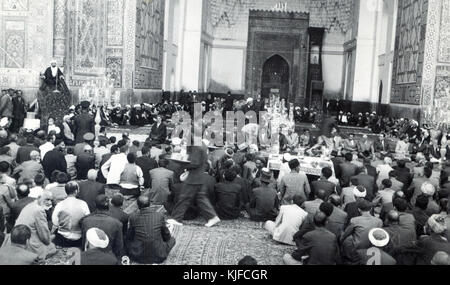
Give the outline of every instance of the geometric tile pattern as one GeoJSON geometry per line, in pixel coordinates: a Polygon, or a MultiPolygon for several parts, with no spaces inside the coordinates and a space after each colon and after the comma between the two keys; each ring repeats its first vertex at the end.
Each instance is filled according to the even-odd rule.
{"type": "Polygon", "coordinates": [[[440,30],[442,1],[438,0],[439,1],[429,1],[427,10],[426,37],[424,51],[423,67],[421,83],[422,87],[422,98],[421,102],[423,106],[427,106],[433,104],[433,100],[435,92],[436,76],[439,43],[439,39],[441,32],[440,30]]]}
{"type": "Polygon", "coordinates": [[[6,21],[5,24],[5,28],[4,39],[6,54],[4,54],[5,60],[5,68],[24,68],[26,54],[25,53],[25,21],[6,21]]]}
{"type": "Polygon", "coordinates": [[[124,20],[124,0],[108,0],[107,23],[108,28],[107,31],[107,36],[108,46],[122,46],[123,42],[124,20]]]}
{"type": "Polygon", "coordinates": [[[73,35],[74,50],[73,51],[75,73],[88,73],[95,69],[104,67],[103,63],[104,47],[104,20],[105,14],[104,1],[80,0],[76,0],[77,7],[75,32],[73,35]]]}
{"type": "Polygon", "coordinates": [[[4,52],[0,52],[0,84],[2,88],[35,88],[39,87],[39,73],[49,62],[52,56],[52,51],[53,32],[51,28],[53,20],[53,4],[54,0],[41,0],[37,1],[23,0],[0,0],[0,47],[7,51],[8,55],[6,57],[4,52]]]}
{"type": "Polygon", "coordinates": [[[164,12],[165,6],[163,0],[136,0],[136,30],[135,35],[136,39],[135,46],[135,58],[134,89],[162,89],[162,84],[164,32],[164,12]]]}
{"type": "Polygon", "coordinates": [[[422,101],[422,97],[426,97],[427,92],[432,93],[433,87],[423,88],[423,79],[426,66],[425,54],[428,50],[424,47],[430,39],[428,29],[428,24],[431,20],[428,18],[429,0],[399,0],[398,7],[395,48],[394,56],[392,82],[391,103],[416,105],[420,105],[422,101]]]}
{"type": "Polygon", "coordinates": [[[114,88],[121,88],[122,86],[122,76],[123,60],[122,58],[112,57],[108,57],[106,60],[106,67],[108,71],[108,73],[114,81],[114,88]]]}
{"type": "Polygon", "coordinates": [[[413,83],[417,81],[417,70],[419,58],[422,21],[422,14],[423,0],[402,0],[402,9],[398,10],[401,15],[401,20],[397,51],[397,61],[398,59],[396,74],[397,72],[397,84],[409,83],[413,83]]]}
{"type": "Polygon", "coordinates": [[[161,27],[161,23],[165,17],[161,13],[162,1],[141,1],[141,7],[139,11],[140,17],[140,29],[139,33],[140,37],[140,45],[139,56],[141,59],[141,67],[145,67],[149,68],[158,69],[159,65],[160,55],[161,27]]]}
{"type": "Polygon", "coordinates": [[[443,63],[450,63],[450,0],[443,0],[443,5],[441,11],[442,11],[441,22],[440,36],[439,53],[439,61],[443,63]]]}
{"type": "Polygon", "coordinates": [[[132,89],[134,85],[133,84],[133,75],[135,71],[134,64],[135,66],[136,38],[135,34],[136,32],[136,0],[125,0],[125,16],[124,14],[125,21],[124,33],[123,60],[123,88],[128,89],[132,89]]]}
{"type": "Polygon", "coordinates": [[[313,27],[320,27],[325,28],[328,33],[345,33],[352,27],[354,0],[285,0],[281,1],[277,0],[209,0],[209,15],[208,20],[214,29],[213,35],[218,38],[222,38],[246,41],[248,33],[248,21],[249,11],[254,9],[263,10],[271,10],[280,2],[287,4],[287,10],[294,12],[310,12],[310,25],[313,27]]]}

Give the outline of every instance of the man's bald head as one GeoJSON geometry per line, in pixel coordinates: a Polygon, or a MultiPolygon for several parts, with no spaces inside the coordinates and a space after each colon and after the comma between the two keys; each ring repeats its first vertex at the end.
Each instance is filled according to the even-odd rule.
{"type": "Polygon", "coordinates": [[[442,266],[443,265],[450,265],[450,258],[448,254],[446,252],[440,251],[435,254],[431,262],[432,265],[442,266]]]}
{"type": "Polygon", "coordinates": [[[314,217],[314,223],[316,227],[324,227],[326,225],[327,219],[328,218],[326,214],[320,211],[316,213],[314,217]]]}
{"type": "Polygon", "coordinates": [[[396,211],[395,210],[391,210],[388,214],[387,218],[388,218],[389,223],[398,223],[399,221],[399,213],[396,211]]]}
{"type": "Polygon", "coordinates": [[[148,196],[143,195],[138,198],[137,203],[139,209],[142,209],[150,207],[151,204],[150,199],[148,196]]]}
{"type": "Polygon", "coordinates": [[[31,160],[35,161],[40,160],[40,154],[39,152],[34,150],[34,151],[31,152],[30,155],[31,160]]]}
{"type": "Polygon", "coordinates": [[[322,200],[325,201],[326,199],[326,191],[322,189],[321,189],[317,191],[316,196],[317,198],[322,200]]]}
{"type": "Polygon", "coordinates": [[[329,197],[329,202],[335,206],[337,207],[341,206],[341,203],[342,201],[340,196],[336,194],[334,194],[329,197]]]}

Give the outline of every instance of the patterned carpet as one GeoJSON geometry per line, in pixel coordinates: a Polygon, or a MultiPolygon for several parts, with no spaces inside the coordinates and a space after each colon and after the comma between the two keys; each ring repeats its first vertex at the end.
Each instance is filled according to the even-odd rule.
{"type": "Polygon", "coordinates": [[[232,222],[224,221],[216,227],[210,229],[192,224],[200,224],[199,222],[195,222],[179,227],[175,228],[174,235],[177,242],[164,265],[237,265],[238,261],[248,254],[256,259],[260,265],[283,265],[282,258],[284,254],[293,252],[294,247],[282,245],[271,240],[268,234],[261,226],[247,220],[238,220],[232,222]]]}
{"type": "MultiPolygon", "coordinates": [[[[272,240],[269,235],[263,228],[263,223],[253,222],[246,218],[230,221],[223,221],[213,228],[208,228],[204,227],[206,221],[201,218],[191,221],[185,221],[183,226],[179,227],[175,227],[173,234],[176,240],[176,243],[164,265],[237,265],[238,261],[248,254],[256,259],[260,265],[283,265],[282,258],[284,254],[292,252],[295,248],[291,246],[282,245],[272,240]]],[[[57,254],[45,262],[45,265],[68,265],[70,257],[67,248],[59,249],[57,254]]],[[[131,214],[137,210],[137,206],[135,200],[127,200],[124,205],[125,212],[131,214]]],[[[106,194],[110,197],[119,191],[107,189],[106,194]]]]}
{"type": "MultiPolygon", "coordinates": [[[[222,221],[215,227],[210,229],[203,226],[207,221],[201,218],[191,221],[183,221],[184,225],[180,227],[175,227],[173,235],[176,240],[176,244],[164,265],[237,265],[238,261],[248,254],[253,257],[262,265],[283,265],[282,258],[285,253],[290,253],[296,248],[280,244],[272,240],[269,235],[263,228],[263,223],[255,222],[245,218],[231,221],[222,221]]],[[[132,213],[136,211],[138,206],[129,200],[125,212],[132,213]]]]}

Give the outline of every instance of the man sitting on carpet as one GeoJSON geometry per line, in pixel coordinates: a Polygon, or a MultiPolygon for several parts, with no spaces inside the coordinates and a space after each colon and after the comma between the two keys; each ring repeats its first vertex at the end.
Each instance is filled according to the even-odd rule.
{"type": "Polygon", "coordinates": [[[169,161],[164,158],[159,158],[159,167],[149,171],[150,177],[150,181],[151,189],[149,195],[152,204],[157,205],[163,205],[168,202],[168,197],[173,190],[174,180],[174,172],[167,169],[168,165],[169,165],[169,161]]]}
{"type": "Polygon", "coordinates": [[[105,185],[98,182],[96,182],[98,175],[98,171],[93,169],[89,169],[87,176],[88,180],[79,182],[79,189],[78,198],[86,202],[89,208],[90,212],[94,212],[96,210],[95,199],[100,195],[105,194],[105,185]]]}
{"type": "Polygon", "coordinates": [[[130,196],[137,197],[141,194],[141,190],[144,184],[144,179],[142,169],[136,165],[136,156],[134,153],[130,153],[127,155],[127,159],[128,163],[125,166],[120,179],[121,193],[125,196],[130,196]]]}
{"type": "Polygon", "coordinates": [[[90,215],[83,218],[81,224],[83,243],[85,246],[87,237],[86,235],[87,231],[92,228],[98,228],[104,231],[108,236],[110,242],[108,246],[108,250],[112,249],[113,253],[120,259],[123,255],[123,236],[122,223],[118,220],[114,218],[109,215],[109,200],[105,195],[101,195],[96,198],[96,204],[97,210],[90,215]]]}
{"type": "Polygon", "coordinates": [[[291,169],[291,173],[287,174],[281,179],[279,187],[281,194],[280,192],[281,197],[282,205],[292,205],[294,196],[298,195],[302,196],[305,200],[310,196],[311,191],[307,176],[304,172],[300,171],[300,164],[298,159],[294,159],[289,162],[289,168],[291,169]]]}
{"type": "Polygon", "coordinates": [[[307,212],[302,209],[305,199],[300,195],[295,195],[293,198],[293,205],[285,205],[281,206],[279,214],[275,222],[271,221],[267,221],[264,228],[270,232],[274,240],[286,244],[291,245],[295,245],[294,239],[294,235],[301,226],[308,215],[307,212]]]}
{"type": "Polygon", "coordinates": [[[32,252],[37,254],[41,260],[45,259],[52,256],[57,253],[55,245],[51,241],[52,236],[48,225],[46,212],[52,208],[52,192],[44,191],[42,195],[35,201],[24,208],[18,218],[15,226],[22,225],[28,226],[31,230],[31,236],[29,244],[29,248],[32,252]]]}
{"type": "Polygon", "coordinates": [[[368,233],[368,237],[371,244],[371,247],[367,249],[360,249],[356,250],[355,257],[353,264],[360,265],[380,265],[389,266],[396,265],[397,261],[384,250],[388,245],[390,241],[390,234],[383,229],[379,228],[375,228],[368,233]],[[370,258],[375,257],[377,258],[370,258]]]}
{"type": "Polygon", "coordinates": [[[156,119],[156,123],[152,126],[151,132],[149,138],[151,142],[152,146],[160,145],[165,143],[167,136],[167,128],[164,122],[163,123],[163,119],[162,115],[158,115],[156,119]]]}
{"type": "Polygon", "coordinates": [[[0,250],[0,265],[30,265],[35,264],[38,260],[38,255],[28,250],[29,245],[31,236],[31,231],[29,227],[25,225],[18,225],[12,229],[11,234],[11,245],[3,246],[0,250]]]}
{"type": "Polygon", "coordinates": [[[171,225],[168,228],[164,217],[161,213],[156,212],[155,208],[152,208],[149,197],[145,196],[139,197],[137,202],[139,209],[139,211],[130,217],[130,227],[127,236],[127,249],[130,257],[137,262],[147,264],[160,264],[165,261],[175,244],[175,240],[171,235],[171,225]]]}
{"type": "Polygon", "coordinates": [[[114,265],[118,265],[118,260],[111,251],[112,250],[107,250],[109,243],[109,239],[107,235],[103,230],[96,228],[92,228],[87,231],[86,236],[86,240],[87,242],[86,247],[86,251],[81,253],[81,265],[102,265],[107,266],[114,265]]]}
{"type": "Polygon", "coordinates": [[[101,167],[101,171],[103,175],[106,179],[106,183],[109,187],[113,187],[115,189],[120,189],[119,185],[121,181],[121,175],[124,169],[126,164],[128,163],[127,156],[129,149],[127,145],[121,144],[120,149],[120,153],[112,152],[112,155],[108,161],[101,167]]]}
{"type": "Polygon", "coordinates": [[[215,204],[215,208],[220,219],[231,220],[239,218],[241,205],[241,186],[233,182],[237,176],[233,170],[226,170],[224,176],[225,182],[216,184],[215,187],[215,199],[214,197],[215,204]]]}
{"type": "Polygon", "coordinates": [[[247,212],[249,213],[251,220],[259,222],[263,222],[271,220],[275,220],[278,214],[278,207],[279,203],[276,190],[273,187],[269,186],[271,182],[272,174],[269,169],[262,169],[260,180],[262,186],[253,190],[253,196],[251,199],[250,203],[247,207],[247,212]]]}
{"type": "Polygon", "coordinates": [[[327,215],[319,211],[314,215],[314,221],[315,229],[312,231],[304,235],[297,245],[299,247],[291,254],[293,255],[287,254],[283,257],[284,264],[288,265],[335,265],[338,260],[338,248],[336,236],[325,228],[327,221],[327,215]]]}
{"type": "Polygon", "coordinates": [[[89,208],[86,202],[76,198],[79,192],[79,185],[75,182],[70,182],[65,185],[65,190],[68,196],[65,200],[60,202],[55,208],[52,215],[52,223],[57,229],[55,241],[55,245],[63,247],[81,247],[82,243],[81,239],[82,235],[80,224],[82,218],[90,214],[89,208]]]}

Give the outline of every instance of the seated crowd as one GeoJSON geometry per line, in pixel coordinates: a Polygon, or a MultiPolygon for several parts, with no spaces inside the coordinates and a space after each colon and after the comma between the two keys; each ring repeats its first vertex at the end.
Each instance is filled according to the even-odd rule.
{"type": "MultiPolygon", "coordinates": [[[[217,148],[204,139],[202,147],[189,148],[189,162],[184,164],[171,159],[178,145],[168,132],[163,114],[157,111],[150,115],[153,125],[146,142],[131,141],[127,133],[120,138],[108,137],[103,127],[97,139],[94,134],[93,113],[88,103],[83,102],[79,108],[75,108],[64,120],[68,128],[53,121],[36,131],[21,130],[16,132],[6,125],[0,131],[0,234],[3,245],[0,249],[0,264],[31,264],[43,262],[55,254],[59,248],[79,248],[81,252],[79,263],[109,265],[126,263],[127,258],[134,262],[149,264],[163,264],[176,242],[172,234],[175,226],[182,226],[183,221],[204,217],[207,221],[205,226],[212,227],[224,220],[243,218],[261,222],[276,242],[297,247],[282,258],[286,265],[330,265],[338,264],[359,265],[431,265],[448,265],[450,261],[449,224],[450,167],[447,132],[421,128],[411,121],[400,134],[404,136],[397,139],[393,133],[382,133],[374,142],[366,135],[360,138],[352,134],[343,139],[335,126],[330,135],[315,138],[309,133],[298,135],[294,129],[281,133],[280,142],[284,155],[281,169],[267,169],[268,158],[257,144],[217,148]],[[321,178],[307,175],[295,155],[303,149],[312,156],[331,152],[334,167],[323,167],[321,178]],[[123,209],[126,201],[136,199],[138,210],[128,215],[123,209]],[[80,121],[87,122],[84,129],[80,121]]],[[[258,106],[258,101],[249,100],[243,108],[258,106]]],[[[241,263],[256,263],[248,256],[241,263]]]]}

